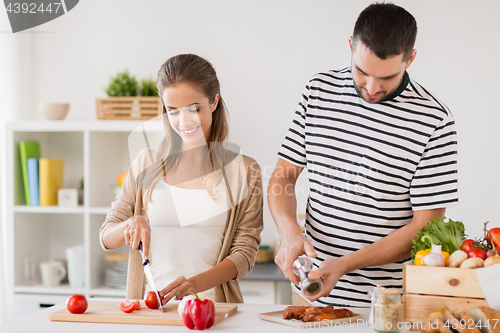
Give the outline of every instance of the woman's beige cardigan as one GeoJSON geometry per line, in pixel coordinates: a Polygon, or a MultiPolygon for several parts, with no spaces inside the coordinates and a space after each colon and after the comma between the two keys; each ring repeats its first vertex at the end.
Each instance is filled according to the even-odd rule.
{"type": "MultiPolygon", "coordinates": [[[[228,151],[227,155],[232,162],[226,164],[224,168],[224,179],[233,204],[228,213],[221,251],[218,257],[217,264],[225,259],[231,260],[237,268],[237,277],[214,288],[214,299],[218,302],[241,303],[243,299],[238,280],[248,274],[254,265],[259,244],[261,239],[260,234],[263,228],[263,199],[261,169],[257,162],[251,158],[242,154],[238,155],[228,151]]],[[[101,241],[104,230],[109,223],[127,221],[131,216],[138,215],[147,216],[147,210],[143,209],[143,203],[145,199],[145,190],[136,184],[137,176],[151,164],[150,156],[155,156],[154,149],[150,150],[144,149],[130,167],[129,172],[123,183],[122,191],[108,212],[100,231],[101,246],[106,249],[101,241]]],[[[127,290],[126,297],[130,299],[143,299],[146,284],[140,251],[130,249],[127,282],[127,290]]],[[[160,289],[165,286],[156,286],[160,289]]]]}

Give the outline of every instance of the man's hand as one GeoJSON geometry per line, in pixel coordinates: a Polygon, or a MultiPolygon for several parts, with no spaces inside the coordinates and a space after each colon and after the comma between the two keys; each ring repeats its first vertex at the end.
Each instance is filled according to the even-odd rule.
{"type": "Polygon", "coordinates": [[[323,283],[323,287],[322,291],[318,295],[313,298],[309,297],[305,297],[312,302],[316,300],[321,297],[325,297],[329,295],[343,274],[344,276],[345,272],[343,266],[342,257],[335,259],[327,259],[322,262],[318,269],[313,270],[308,274],[309,280],[314,280],[321,279],[323,283]]]}
{"type": "Polygon", "coordinates": [[[306,254],[311,257],[317,257],[312,245],[305,237],[302,233],[298,225],[296,217],[297,207],[297,203],[295,193],[295,185],[299,176],[302,172],[303,168],[279,158],[277,164],[269,181],[268,194],[269,209],[277,226],[280,235],[281,245],[274,262],[279,266],[286,278],[296,284],[299,284],[299,278],[292,272],[292,263],[301,255],[306,254]]]}
{"type": "Polygon", "coordinates": [[[282,238],[280,247],[275,259],[275,263],[279,266],[282,271],[287,279],[298,285],[300,280],[299,277],[294,274],[292,268],[293,262],[301,255],[305,254],[314,259],[317,255],[311,242],[301,233],[295,233],[295,234],[282,238]]]}

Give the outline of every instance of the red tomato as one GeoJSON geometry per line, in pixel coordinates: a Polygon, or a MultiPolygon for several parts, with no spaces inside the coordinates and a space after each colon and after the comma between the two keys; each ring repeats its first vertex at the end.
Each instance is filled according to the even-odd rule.
{"type": "Polygon", "coordinates": [[[125,300],[120,303],[120,310],[121,310],[126,313],[130,313],[136,309],[136,304],[133,302],[127,301],[129,300],[125,300]]]}
{"type": "Polygon", "coordinates": [[[461,250],[467,253],[468,254],[470,250],[474,248],[472,244],[475,241],[472,239],[468,239],[464,241],[461,246],[461,250]]]}
{"type": "Polygon", "coordinates": [[[141,307],[140,301],[139,300],[136,300],[132,302],[135,304],[135,310],[139,310],[141,307]]]}
{"type": "Polygon", "coordinates": [[[67,299],[66,303],[68,311],[74,314],[79,314],[83,313],[87,310],[88,304],[86,299],[85,296],[81,295],[72,295],[67,299]]]}
{"type": "Polygon", "coordinates": [[[475,257],[482,258],[484,261],[487,257],[487,253],[484,249],[478,248],[472,248],[468,253],[468,258],[472,258],[475,257]]]}
{"type": "Polygon", "coordinates": [[[158,309],[158,307],[156,293],[152,291],[149,291],[146,296],[145,301],[146,306],[151,309],[158,309]]]}
{"type": "Polygon", "coordinates": [[[496,227],[489,230],[486,237],[488,241],[488,245],[491,245],[491,243],[489,242],[493,241],[494,245],[498,247],[499,245],[500,247],[500,227],[496,227]]]}

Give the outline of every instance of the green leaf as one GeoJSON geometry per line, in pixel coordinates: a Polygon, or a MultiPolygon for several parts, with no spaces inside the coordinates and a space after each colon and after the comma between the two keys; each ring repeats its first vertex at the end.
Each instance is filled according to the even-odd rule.
{"type": "Polygon", "coordinates": [[[415,255],[419,250],[425,250],[431,248],[432,244],[441,245],[443,251],[447,252],[450,254],[457,250],[459,250],[465,238],[465,227],[463,223],[459,221],[454,221],[448,218],[448,222],[445,222],[445,217],[436,218],[428,222],[426,227],[421,228],[416,235],[412,242],[412,249],[411,254],[412,260],[414,263],[415,255]]]}
{"type": "Polygon", "coordinates": [[[142,96],[158,96],[157,88],[156,83],[152,78],[148,78],[150,79],[145,79],[141,80],[140,85],[141,89],[140,94],[142,96]]]}
{"type": "Polygon", "coordinates": [[[139,89],[137,81],[135,77],[130,75],[127,69],[123,70],[125,71],[119,73],[114,77],[111,78],[108,86],[105,90],[108,96],[112,97],[127,96],[138,96],[139,89]]]}

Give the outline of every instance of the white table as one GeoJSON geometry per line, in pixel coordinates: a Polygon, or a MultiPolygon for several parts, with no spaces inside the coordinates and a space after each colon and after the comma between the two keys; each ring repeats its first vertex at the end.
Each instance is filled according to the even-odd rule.
{"type": "MultiPolygon", "coordinates": [[[[190,330],[183,326],[176,326],[150,325],[120,324],[87,323],[69,322],[55,322],[48,319],[48,314],[64,308],[66,304],[58,304],[53,307],[45,309],[29,315],[21,317],[0,325],[0,332],[5,333],[12,333],[16,332],[23,333],[29,332],[66,333],[107,333],[114,332],[125,333],[174,332],[189,332],[190,330]]],[[[227,319],[209,329],[209,332],[257,332],[261,333],[268,332],[276,333],[283,332],[296,332],[300,329],[275,323],[264,321],[257,317],[258,313],[283,310],[287,305],[267,305],[245,304],[236,304],[238,307],[238,312],[227,319]]],[[[351,333],[366,332],[374,332],[372,328],[364,323],[352,324],[347,327],[332,327],[314,328],[313,332],[319,331],[328,332],[347,332],[351,333]]],[[[364,315],[364,321],[368,319],[369,309],[350,309],[364,315]]],[[[403,332],[410,332],[406,328],[403,332]]]]}

